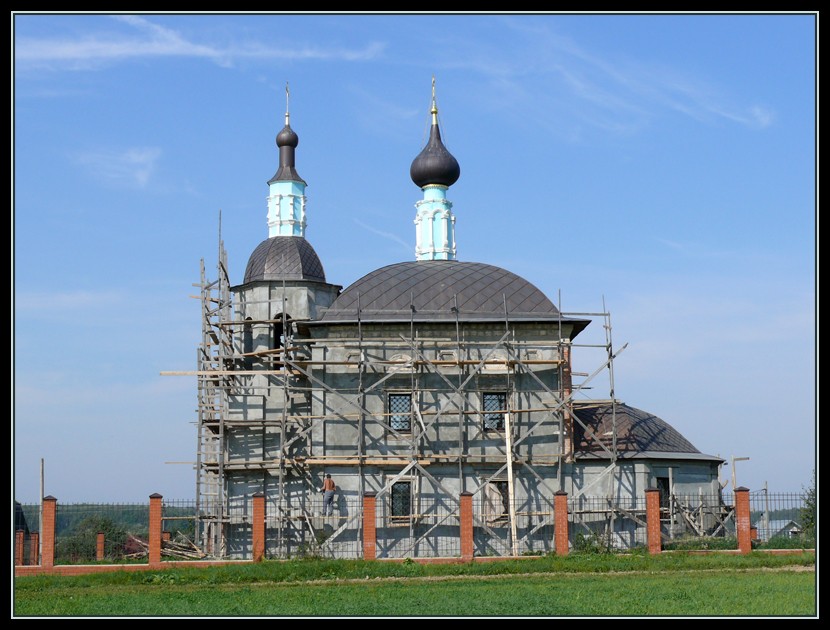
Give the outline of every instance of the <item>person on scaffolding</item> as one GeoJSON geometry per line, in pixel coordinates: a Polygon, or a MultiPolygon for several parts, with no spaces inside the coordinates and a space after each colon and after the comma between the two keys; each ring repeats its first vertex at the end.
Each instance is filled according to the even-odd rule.
{"type": "Polygon", "coordinates": [[[337,487],[331,477],[331,474],[326,474],[322,489],[323,493],[323,515],[326,516],[333,515],[334,495],[337,487]]]}

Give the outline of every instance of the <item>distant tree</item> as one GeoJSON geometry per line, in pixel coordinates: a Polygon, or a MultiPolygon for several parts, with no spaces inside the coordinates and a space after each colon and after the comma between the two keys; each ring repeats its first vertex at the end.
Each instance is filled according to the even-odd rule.
{"type": "Polygon", "coordinates": [[[816,477],[814,468],[811,480],[810,486],[806,488],[802,497],[805,506],[801,509],[801,525],[806,538],[814,539],[816,534],[816,477]]]}
{"type": "Polygon", "coordinates": [[[78,523],[69,534],[59,537],[56,546],[56,557],[59,561],[68,562],[76,562],[80,560],[95,560],[98,533],[103,532],[108,549],[122,549],[127,539],[127,533],[123,526],[118,524],[108,517],[94,515],[85,518],[78,523]]]}

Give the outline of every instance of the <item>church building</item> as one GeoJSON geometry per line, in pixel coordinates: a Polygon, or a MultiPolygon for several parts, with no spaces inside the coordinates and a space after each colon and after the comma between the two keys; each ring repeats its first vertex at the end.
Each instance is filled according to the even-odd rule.
{"type": "MultiPolygon", "coordinates": [[[[232,275],[221,246],[217,280],[209,280],[202,264],[202,342],[199,348],[197,490],[200,542],[212,555],[250,558],[251,500],[257,492],[266,495],[268,557],[295,557],[311,553],[331,557],[360,557],[363,497],[375,495],[378,557],[437,557],[458,555],[458,506],[461,493],[472,494],[476,555],[516,555],[549,552],[553,546],[553,494],[566,492],[575,512],[597,513],[587,527],[622,548],[636,545],[644,533],[636,521],[608,518],[610,503],[633,514],[643,511],[645,489],[659,487],[667,506],[670,496],[719,496],[721,458],[701,453],[667,422],[613,397],[585,399],[586,389],[572,372],[572,353],[579,350],[579,334],[590,324],[601,326],[608,314],[568,315],[527,279],[487,262],[465,261],[457,249],[451,189],[461,175],[459,163],[442,141],[433,89],[429,140],[409,166],[416,189],[414,259],[391,263],[357,279],[327,277],[324,265],[306,235],[306,184],[297,169],[299,138],[285,112],[285,125],[276,137],[280,164],[268,183],[267,236],[251,253],[242,277],[232,275]],[[328,474],[337,488],[329,505],[321,491],[328,474]]],[[[598,366],[597,374],[613,364],[614,353],[609,339],[606,362],[598,366]]]]}

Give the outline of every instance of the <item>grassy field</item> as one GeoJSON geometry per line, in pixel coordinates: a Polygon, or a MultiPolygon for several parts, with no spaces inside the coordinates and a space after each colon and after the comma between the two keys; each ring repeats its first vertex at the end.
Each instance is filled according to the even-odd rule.
{"type": "Polygon", "coordinates": [[[464,616],[816,616],[815,553],[773,557],[765,554],[700,556],[680,553],[659,556],[602,554],[594,556],[545,557],[518,561],[450,565],[312,560],[205,568],[190,567],[135,573],[128,572],[72,577],[41,576],[15,579],[14,616],[464,616]]]}

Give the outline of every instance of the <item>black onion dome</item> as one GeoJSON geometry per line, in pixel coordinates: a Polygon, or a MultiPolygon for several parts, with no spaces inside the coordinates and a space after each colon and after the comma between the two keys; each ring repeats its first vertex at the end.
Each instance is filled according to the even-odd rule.
{"type": "Polygon", "coordinates": [[[260,243],[250,256],[246,269],[243,283],[258,281],[271,281],[292,280],[325,282],[325,273],[321,262],[313,247],[304,237],[296,236],[277,236],[271,237],[260,243]]]}
{"type": "Polygon", "coordinates": [[[277,147],[289,146],[295,149],[298,145],[299,141],[298,135],[291,129],[290,125],[286,125],[278,134],[276,137],[276,141],[277,147]]]}
{"type": "Polygon", "coordinates": [[[307,183],[300,177],[295,168],[295,150],[298,145],[299,141],[298,135],[293,130],[287,122],[286,124],[276,137],[276,143],[279,150],[279,168],[276,174],[267,182],[270,184],[276,181],[293,181],[305,184],[307,183]]]}
{"type": "Polygon", "coordinates": [[[433,122],[428,143],[411,164],[410,175],[413,182],[421,188],[431,184],[436,185],[451,186],[460,178],[460,167],[455,157],[447,150],[442,141],[439,127],[437,122],[433,122]]]}

